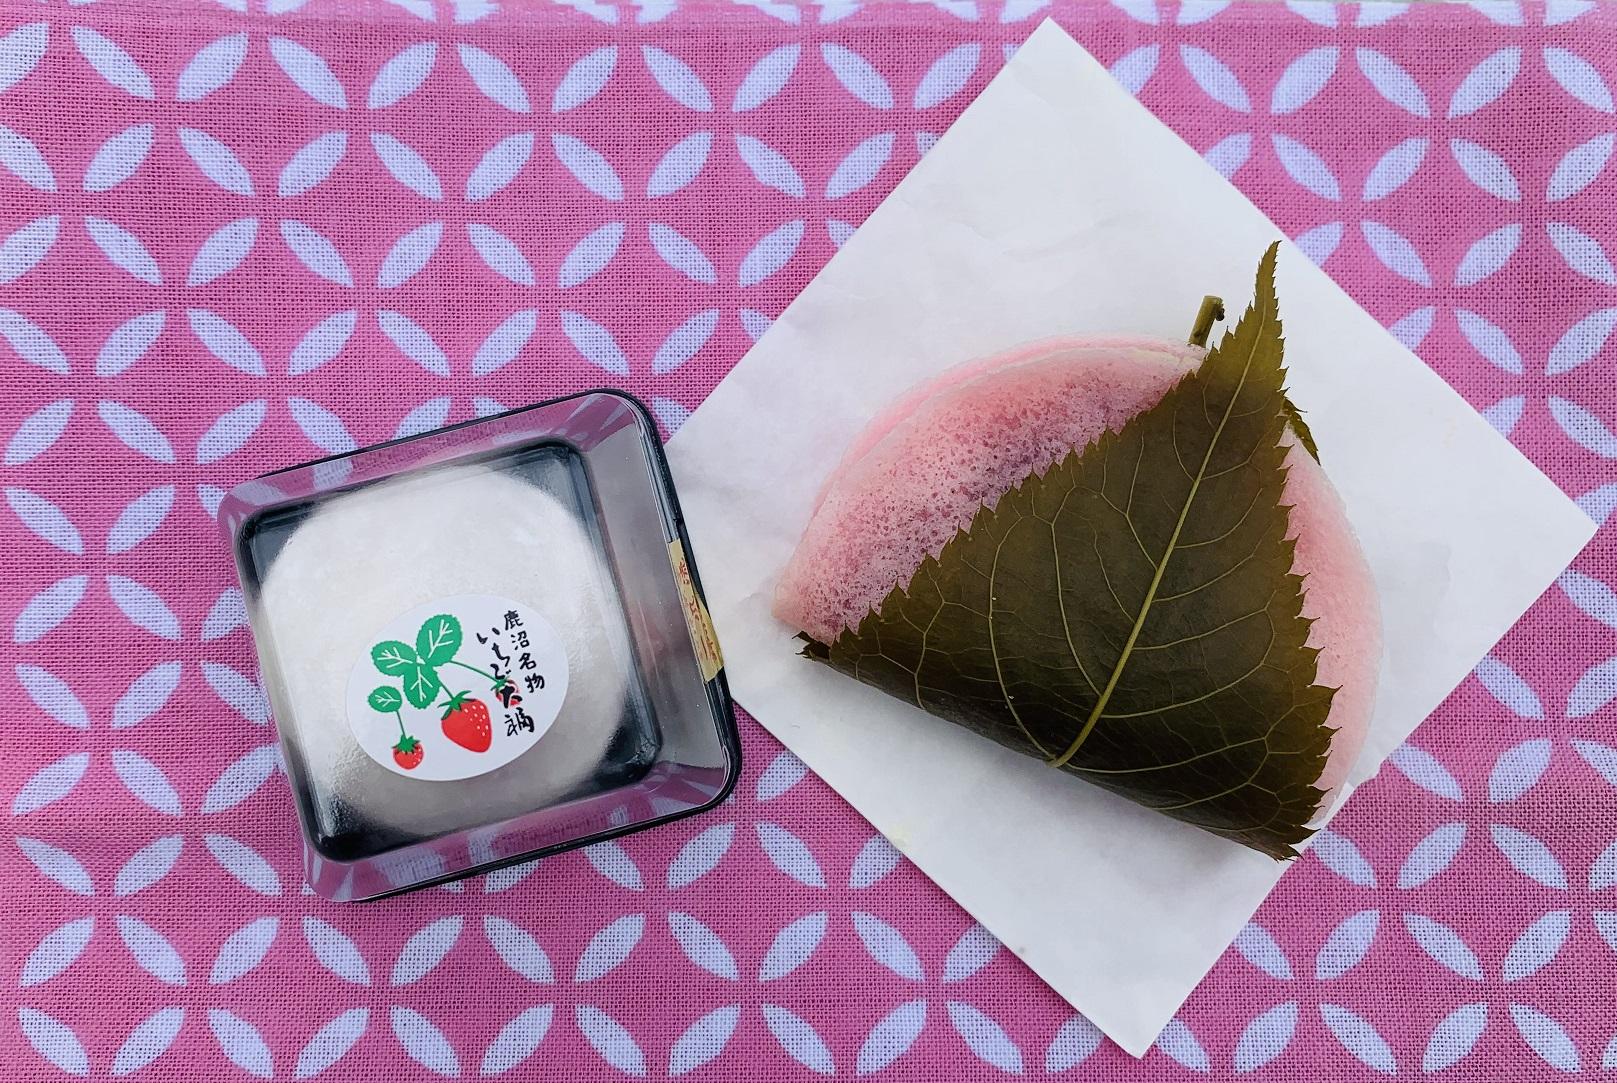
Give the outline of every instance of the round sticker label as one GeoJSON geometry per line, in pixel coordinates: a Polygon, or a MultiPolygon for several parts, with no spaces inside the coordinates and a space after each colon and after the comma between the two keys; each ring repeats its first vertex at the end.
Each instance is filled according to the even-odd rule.
{"type": "Polygon", "coordinates": [[[437,781],[465,779],[503,767],[532,747],[556,720],[568,686],[567,654],[553,627],[531,607],[494,595],[459,595],[419,606],[402,614],[377,631],[367,656],[356,661],[347,686],[346,707],[350,727],[361,748],[378,764],[405,777],[437,781]]]}

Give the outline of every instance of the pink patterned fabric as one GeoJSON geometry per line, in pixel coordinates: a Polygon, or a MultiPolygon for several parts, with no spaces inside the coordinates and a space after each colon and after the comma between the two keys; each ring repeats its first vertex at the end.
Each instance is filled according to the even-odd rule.
{"type": "MultiPolygon", "coordinates": [[[[515,1078],[781,1080],[826,1074],[961,1080],[1023,1075],[1163,1081],[1204,1077],[1541,1079],[1617,1065],[1617,633],[1617,555],[1609,529],[1319,839],[1141,1063],[1108,1045],[750,721],[745,778],[725,808],[668,829],[366,907],[327,904],[300,890],[295,830],[230,566],[209,519],[222,487],[272,467],[606,382],[634,389],[673,430],[1048,11],[1599,519],[1617,506],[1617,171],[1612,166],[1617,14],[1583,2],[1252,6],[1119,0],[1113,6],[955,0],[920,6],[456,1],[243,0],[226,6],[9,3],[0,8],[0,482],[0,610],[8,723],[0,788],[10,819],[0,878],[0,1059],[6,1079],[420,1078],[510,1072],[515,1078]]],[[[723,554],[699,553],[708,575],[723,575],[723,554]]]]}

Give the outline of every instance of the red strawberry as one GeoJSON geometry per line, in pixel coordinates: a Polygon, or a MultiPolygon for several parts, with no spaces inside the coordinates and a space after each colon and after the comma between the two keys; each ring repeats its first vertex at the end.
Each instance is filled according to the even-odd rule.
{"type": "Polygon", "coordinates": [[[443,734],[452,741],[473,752],[485,752],[490,748],[492,741],[492,728],[488,707],[481,701],[468,698],[467,693],[457,693],[445,704],[446,710],[442,717],[443,734]]]}
{"type": "Polygon", "coordinates": [[[403,770],[412,770],[420,764],[424,757],[424,750],[419,741],[412,737],[402,736],[400,741],[393,747],[394,760],[403,770]]]}

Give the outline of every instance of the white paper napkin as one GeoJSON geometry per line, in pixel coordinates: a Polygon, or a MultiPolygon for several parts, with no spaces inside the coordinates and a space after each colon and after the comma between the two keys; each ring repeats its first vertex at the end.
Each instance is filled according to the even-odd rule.
{"type": "MultiPolygon", "coordinates": [[[[1237,314],[1250,298],[1257,258],[1281,230],[1115,83],[1106,70],[1054,24],[1047,21],[686,423],[668,448],[737,700],[1068,1001],[1129,1052],[1141,1056],[1273,887],[1286,866],[1103,792],[799,657],[791,629],[770,616],[773,586],[807,521],[822,481],[865,422],[900,393],[950,365],[1022,342],[1065,332],[1127,332],[1182,339],[1204,293],[1221,294],[1237,314]]],[[[1348,789],[1370,777],[1574,557],[1595,530],[1585,515],[1447,386],[1294,247],[1282,244],[1277,282],[1294,398],[1304,409],[1373,568],[1384,605],[1386,651],[1376,714],[1348,789]]]]}

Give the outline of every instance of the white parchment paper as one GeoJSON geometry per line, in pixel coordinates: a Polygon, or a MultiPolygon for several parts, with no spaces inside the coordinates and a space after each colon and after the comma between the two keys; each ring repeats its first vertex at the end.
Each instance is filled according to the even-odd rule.
{"type": "MultiPolygon", "coordinates": [[[[1126,332],[1182,339],[1204,293],[1223,295],[1235,316],[1249,300],[1258,256],[1281,232],[1054,24],[1047,21],[671,440],[670,455],[736,699],[1049,984],[1129,1052],[1141,1056],[1276,883],[1284,865],[1136,806],[798,657],[792,630],[769,613],[774,585],[810,515],[820,483],[867,420],[902,392],[948,366],[1025,341],[1066,332],[1126,332]]],[[[1384,607],[1386,652],[1376,713],[1349,788],[1370,778],[1590,539],[1595,525],[1445,384],[1294,247],[1282,244],[1277,283],[1294,398],[1305,411],[1374,570],[1384,607]]]]}

